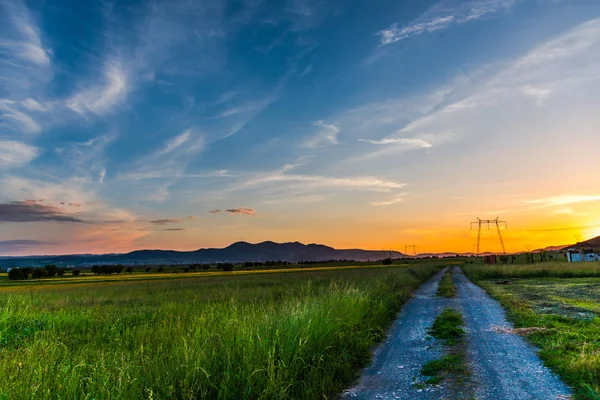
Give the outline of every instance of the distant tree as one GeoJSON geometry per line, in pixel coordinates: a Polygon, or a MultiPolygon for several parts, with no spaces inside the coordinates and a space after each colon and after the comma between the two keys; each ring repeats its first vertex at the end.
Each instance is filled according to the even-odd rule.
{"type": "Polygon", "coordinates": [[[26,272],[24,268],[13,268],[8,272],[8,276],[10,280],[25,280],[28,278],[28,274],[26,272]]]}
{"type": "Polygon", "coordinates": [[[32,275],[33,279],[41,279],[48,276],[48,273],[46,269],[44,268],[35,268],[32,275]]]}
{"type": "Polygon", "coordinates": [[[247,270],[251,270],[254,265],[254,263],[252,262],[244,262],[243,267],[247,270]]]}
{"type": "Polygon", "coordinates": [[[95,275],[99,275],[101,271],[100,270],[100,266],[96,265],[93,265],[91,268],[91,272],[95,274],[95,275]]]}
{"type": "Polygon", "coordinates": [[[235,266],[231,263],[226,263],[222,264],[222,270],[225,271],[233,271],[234,267],[235,266]]]}
{"type": "Polygon", "coordinates": [[[210,269],[210,265],[208,264],[203,264],[202,267],[205,271],[206,270],[210,269]]]}
{"type": "Polygon", "coordinates": [[[197,269],[197,265],[196,264],[192,264],[189,266],[189,270],[194,271],[197,269]]]}
{"type": "Polygon", "coordinates": [[[128,274],[132,274],[133,272],[133,267],[129,266],[130,267],[127,267],[126,271],[128,274]]]}
{"type": "Polygon", "coordinates": [[[149,272],[151,272],[152,268],[151,267],[148,267],[144,270],[148,273],[149,272]]]}
{"type": "Polygon", "coordinates": [[[64,268],[59,268],[57,272],[57,276],[62,277],[64,276],[65,270],[64,268]]]}
{"type": "Polygon", "coordinates": [[[78,269],[73,269],[71,272],[72,276],[74,277],[78,277],[80,274],[80,270],[78,269]]]}
{"type": "Polygon", "coordinates": [[[164,269],[163,266],[159,266],[157,270],[159,272],[163,272],[164,269]]]}
{"type": "Polygon", "coordinates": [[[509,260],[509,256],[507,255],[500,255],[498,258],[500,262],[500,263],[505,264],[507,264],[509,260]]]}
{"type": "Polygon", "coordinates": [[[47,276],[49,277],[53,277],[57,275],[58,269],[56,265],[50,264],[48,266],[47,264],[44,268],[47,272],[47,276]]]}
{"type": "Polygon", "coordinates": [[[388,257],[388,258],[385,259],[381,261],[382,265],[391,265],[392,263],[392,259],[388,257]]]}
{"type": "Polygon", "coordinates": [[[183,271],[186,273],[190,272],[190,267],[186,266],[187,267],[184,267],[183,271]]]}

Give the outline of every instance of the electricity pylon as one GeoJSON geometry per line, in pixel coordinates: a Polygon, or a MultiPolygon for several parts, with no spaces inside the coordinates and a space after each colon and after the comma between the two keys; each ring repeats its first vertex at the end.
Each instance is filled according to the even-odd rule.
{"type": "Polygon", "coordinates": [[[418,246],[414,245],[405,245],[405,254],[408,254],[408,250],[411,249],[412,249],[412,254],[415,258],[417,255],[418,246]]]}
{"type": "Polygon", "coordinates": [[[507,229],[507,221],[502,221],[497,218],[493,220],[483,220],[477,217],[477,221],[471,223],[471,229],[473,229],[473,224],[477,224],[478,233],[477,236],[477,243],[476,245],[477,249],[476,254],[479,255],[480,251],[481,229],[483,224],[487,224],[488,230],[490,229],[490,224],[496,226],[499,239],[502,248],[503,254],[507,254],[506,253],[504,242],[501,233],[500,227],[503,223],[505,229],[507,229]]]}

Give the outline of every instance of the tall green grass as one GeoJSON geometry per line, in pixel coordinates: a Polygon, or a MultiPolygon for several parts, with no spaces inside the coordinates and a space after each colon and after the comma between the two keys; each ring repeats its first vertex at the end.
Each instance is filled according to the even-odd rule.
{"type": "Polygon", "coordinates": [[[465,274],[470,278],[474,280],[497,279],[534,278],[563,278],[586,277],[600,277],[600,262],[573,263],[563,262],[546,262],[526,265],[465,265],[461,267],[465,274]]]}
{"type": "Polygon", "coordinates": [[[382,339],[385,330],[411,291],[440,269],[432,266],[410,271],[403,267],[387,269],[289,273],[285,274],[137,282],[115,284],[107,283],[84,287],[60,285],[27,291],[0,293],[0,399],[184,399],[201,398],[234,399],[305,399],[328,398],[342,391],[368,361],[373,344],[382,339]]]}

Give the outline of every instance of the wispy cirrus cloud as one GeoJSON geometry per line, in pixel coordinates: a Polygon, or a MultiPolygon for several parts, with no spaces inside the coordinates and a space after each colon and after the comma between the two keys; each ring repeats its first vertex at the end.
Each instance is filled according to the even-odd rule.
{"type": "Polygon", "coordinates": [[[404,145],[410,148],[428,148],[432,147],[432,144],[425,140],[417,138],[399,138],[390,137],[378,140],[362,139],[358,139],[360,141],[377,145],[404,145]]]}
{"type": "Polygon", "coordinates": [[[28,10],[21,1],[17,0],[11,1],[5,0],[0,2],[0,9],[4,18],[3,25],[7,31],[3,31],[2,40],[0,40],[0,53],[6,54],[11,57],[15,57],[32,64],[42,66],[48,66],[50,63],[50,51],[43,46],[38,29],[32,22],[28,10]],[[8,31],[8,27],[14,28],[8,31]]]}
{"type": "Polygon", "coordinates": [[[80,114],[85,115],[92,113],[98,115],[107,113],[124,100],[129,89],[128,78],[124,68],[118,61],[109,61],[104,65],[103,76],[103,81],[95,84],[90,87],[83,88],[66,100],[66,105],[74,111],[80,114]]]}
{"type": "MultiPolygon", "coordinates": [[[[529,200],[524,200],[524,203],[530,204],[536,207],[544,208],[545,207],[563,206],[582,203],[596,202],[600,202],[600,195],[583,195],[563,194],[565,195],[560,195],[537,199],[529,200]]],[[[565,210],[567,209],[563,209],[563,214],[565,210]]]]}
{"type": "Polygon", "coordinates": [[[0,167],[11,167],[23,165],[28,163],[34,159],[40,154],[40,150],[37,148],[21,142],[8,140],[0,140],[0,167]]]}
{"type": "Polygon", "coordinates": [[[395,196],[392,198],[388,200],[380,201],[375,201],[370,204],[373,206],[387,206],[391,205],[396,204],[403,201],[404,197],[408,195],[408,193],[402,193],[402,194],[395,196]]]}
{"type": "Polygon", "coordinates": [[[333,124],[329,124],[322,120],[319,120],[314,123],[315,126],[319,127],[318,131],[312,136],[303,143],[303,146],[309,148],[316,148],[321,147],[328,144],[338,144],[338,134],[342,131],[339,127],[333,124]]]}
{"type": "Polygon", "coordinates": [[[2,117],[2,121],[0,121],[0,127],[4,126],[5,127],[18,130],[24,133],[37,134],[41,132],[41,126],[28,114],[19,108],[19,104],[17,102],[10,100],[0,100],[0,116],[2,117]]]}
{"type": "Polygon", "coordinates": [[[466,23],[478,19],[501,12],[505,12],[514,6],[518,0],[442,0],[432,7],[419,17],[406,25],[399,27],[398,24],[394,24],[388,28],[378,32],[380,39],[380,44],[385,45],[393,43],[419,35],[449,28],[454,25],[466,23]]]}
{"type": "MultiPolygon", "coordinates": [[[[189,128],[165,141],[163,145],[152,153],[142,157],[135,162],[133,168],[129,171],[118,175],[118,180],[172,179],[178,179],[185,175],[185,171],[188,165],[195,157],[198,154],[205,150],[206,146],[204,135],[191,128],[189,128]]],[[[218,171],[212,175],[219,175],[218,171]]]]}

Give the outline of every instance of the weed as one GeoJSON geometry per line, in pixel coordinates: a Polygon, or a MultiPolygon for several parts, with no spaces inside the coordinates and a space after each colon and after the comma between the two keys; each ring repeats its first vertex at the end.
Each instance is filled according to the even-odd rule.
{"type": "Polygon", "coordinates": [[[441,314],[437,317],[428,333],[438,339],[444,340],[446,344],[452,346],[456,343],[458,339],[464,336],[464,331],[462,327],[464,323],[461,314],[451,309],[448,308],[443,310],[441,314]]]}
{"type": "Polygon", "coordinates": [[[438,286],[436,295],[444,297],[451,298],[456,296],[456,288],[453,281],[452,276],[452,270],[453,269],[449,268],[444,275],[438,286]]]}

